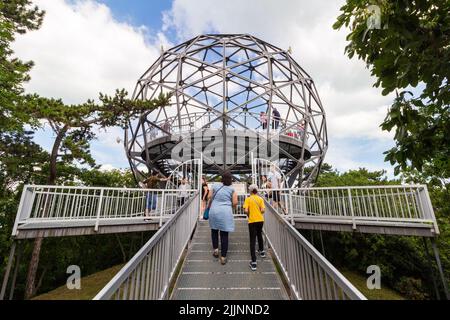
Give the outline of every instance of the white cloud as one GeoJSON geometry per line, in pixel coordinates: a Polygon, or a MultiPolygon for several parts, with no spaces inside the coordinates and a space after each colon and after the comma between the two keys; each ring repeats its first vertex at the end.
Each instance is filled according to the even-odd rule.
{"type": "Polygon", "coordinates": [[[345,40],[347,30],[333,30],[332,25],[340,13],[339,8],[344,4],[343,0],[333,2],[325,0],[312,1],[268,0],[251,0],[247,1],[231,0],[216,5],[207,0],[174,0],[171,9],[164,14],[164,30],[174,29],[179,37],[179,41],[184,41],[199,34],[207,32],[232,33],[249,33],[282,48],[292,47],[292,55],[314,80],[326,112],[330,145],[326,161],[336,163],[340,169],[356,168],[363,165],[375,169],[388,168],[383,159],[382,150],[372,151],[379,166],[367,161],[358,160],[357,146],[354,139],[374,139],[382,144],[392,138],[392,134],[381,131],[379,127],[385,116],[387,107],[392,102],[392,96],[382,97],[380,89],[372,87],[375,81],[363,62],[355,59],[350,60],[344,53],[344,49],[347,44],[345,40]],[[333,146],[335,139],[352,139],[352,144],[333,146]]]}
{"type": "Polygon", "coordinates": [[[159,55],[160,44],[168,42],[162,34],[155,34],[148,39],[145,27],[134,27],[126,23],[119,22],[114,19],[110,10],[106,5],[89,0],[82,1],[46,0],[34,0],[36,4],[47,12],[42,27],[38,30],[18,37],[13,47],[17,55],[22,59],[35,61],[35,66],[31,72],[32,79],[27,86],[28,92],[35,92],[48,97],[62,98],[66,103],[79,103],[91,98],[97,98],[99,92],[112,94],[116,88],[126,88],[131,94],[137,79],[159,55]]]}
{"type": "MultiPolygon", "coordinates": [[[[160,54],[160,45],[167,47],[171,45],[162,33],[150,35],[145,27],[136,27],[129,24],[116,21],[108,7],[91,0],[68,1],[64,0],[37,0],[33,2],[46,12],[42,27],[38,30],[18,37],[13,46],[17,56],[25,60],[33,60],[35,65],[31,72],[31,80],[26,86],[27,91],[49,97],[62,98],[65,103],[80,103],[90,99],[96,99],[99,92],[113,94],[116,88],[125,88],[131,94],[138,79],[160,54]]],[[[119,128],[110,128],[106,131],[97,129],[97,140],[92,142],[92,154],[98,163],[109,163],[108,167],[128,167],[123,145],[116,142],[117,137],[123,138],[123,131],[119,128]]],[[[47,146],[52,143],[51,130],[43,130],[35,139],[47,146]]]]}
{"type": "MultiPolygon", "coordinates": [[[[341,162],[341,167],[356,167],[361,163],[348,145],[333,146],[333,139],[352,139],[359,138],[387,141],[392,136],[382,132],[379,126],[384,117],[387,106],[391,103],[392,97],[382,97],[379,89],[371,87],[375,80],[371,77],[363,62],[354,59],[350,60],[344,53],[346,30],[335,31],[331,27],[339,13],[343,0],[333,2],[325,0],[314,1],[232,0],[222,2],[206,0],[174,0],[171,9],[163,14],[161,32],[149,36],[146,27],[137,27],[114,19],[109,8],[92,0],[35,0],[36,4],[47,12],[41,29],[18,37],[14,47],[17,55],[24,60],[32,60],[36,63],[31,73],[32,79],[27,86],[28,91],[51,97],[61,97],[66,103],[78,103],[90,98],[96,98],[99,92],[111,93],[116,88],[125,88],[131,92],[137,80],[159,55],[161,43],[166,49],[171,45],[165,35],[174,31],[177,43],[202,33],[249,33],[282,48],[293,48],[293,56],[314,79],[326,112],[330,144],[330,150],[326,160],[334,159],[341,162]]],[[[111,159],[121,158],[126,163],[122,145],[116,142],[116,137],[124,137],[121,129],[113,128],[106,133],[100,132],[93,148],[93,154],[100,163],[116,164],[111,159]]],[[[383,158],[382,154],[377,154],[380,164],[383,158]]]]}
{"type": "Polygon", "coordinates": [[[105,172],[112,171],[117,169],[116,167],[110,164],[105,164],[101,165],[101,166],[99,170],[103,172],[105,172]]]}
{"type": "Polygon", "coordinates": [[[332,164],[333,168],[334,168],[341,172],[349,170],[355,170],[363,167],[372,171],[376,171],[385,170],[388,177],[392,178],[394,177],[393,168],[388,163],[381,161],[384,158],[383,151],[391,147],[390,143],[386,141],[378,141],[374,139],[369,139],[360,143],[357,142],[357,140],[341,139],[333,137],[330,142],[330,146],[326,157],[325,162],[332,164]],[[373,156],[374,154],[378,155],[378,158],[373,156]]]}

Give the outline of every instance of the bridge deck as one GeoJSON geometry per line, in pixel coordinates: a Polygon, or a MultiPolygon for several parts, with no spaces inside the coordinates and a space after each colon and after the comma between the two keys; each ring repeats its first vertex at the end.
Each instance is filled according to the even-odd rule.
{"type": "Polygon", "coordinates": [[[398,221],[391,219],[394,221],[373,221],[361,219],[358,219],[354,221],[352,219],[325,217],[302,216],[304,217],[294,217],[294,222],[297,229],[319,230],[326,231],[351,232],[363,233],[393,235],[410,236],[433,237],[437,236],[434,225],[430,223],[425,223],[398,221]]]}
{"type": "Polygon", "coordinates": [[[163,217],[163,220],[158,217],[152,217],[148,219],[141,218],[106,219],[102,219],[98,222],[97,231],[95,227],[97,222],[96,219],[64,220],[47,220],[31,219],[19,225],[15,237],[17,239],[27,239],[39,237],[52,237],[75,236],[102,234],[124,233],[131,232],[153,231],[158,230],[160,226],[160,222],[165,223],[170,217],[163,217]]]}
{"type": "Polygon", "coordinates": [[[275,265],[269,253],[267,258],[263,259],[258,256],[258,271],[251,271],[249,267],[250,256],[247,221],[239,218],[236,222],[236,231],[230,234],[229,241],[228,261],[226,265],[221,265],[218,259],[212,256],[211,236],[208,222],[204,221],[199,222],[198,226],[177,281],[171,298],[175,300],[197,300],[215,299],[219,300],[240,299],[265,299],[276,300],[289,299],[280,277],[276,270],[275,265]]]}

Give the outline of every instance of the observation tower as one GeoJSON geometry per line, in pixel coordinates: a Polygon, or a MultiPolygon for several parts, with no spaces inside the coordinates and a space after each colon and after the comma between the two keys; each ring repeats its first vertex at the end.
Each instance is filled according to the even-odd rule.
{"type": "Polygon", "coordinates": [[[144,178],[153,169],[167,176],[182,162],[203,155],[203,174],[218,174],[223,170],[229,170],[238,178],[252,172],[251,157],[267,158],[282,171],[289,186],[307,186],[314,182],[326,152],[328,143],[324,110],[313,80],[291,56],[289,52],[248,34],[205,34],[194,38],[163,52],[138,81],[133,95],[134,99],[152,99],[161,94],[171,94],[169,105],[142,114],[138,120],[130,122],[125,134],[126,151],[133,173],[138,181],[144,178]]]}

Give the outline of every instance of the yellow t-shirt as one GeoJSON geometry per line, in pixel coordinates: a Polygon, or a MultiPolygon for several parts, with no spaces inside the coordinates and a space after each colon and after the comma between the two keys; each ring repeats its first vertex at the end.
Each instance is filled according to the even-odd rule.
{"type": "Polygon", "coordinates": [[[259,196],[253,194],[253,195],[250,196],[246,198],[243,207],[244,209],[248,209],[249,211],[248,219],[248,223],[260,222],[264,222],[264,217],[261,211],[261,210],[266,208],[265,207],[264,200],[259,196]]]}

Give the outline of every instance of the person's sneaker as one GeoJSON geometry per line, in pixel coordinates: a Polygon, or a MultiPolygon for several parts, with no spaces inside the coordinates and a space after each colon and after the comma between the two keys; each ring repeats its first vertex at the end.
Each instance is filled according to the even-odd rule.
{"type": "Polygon", "coordinates": [[[220,261],[222,265],[225,265],[227,262],[227,258],[225,257],[220,257],[220,261]]]}
{"type": "Polygon", "coordinates": [[[266,258],[266,254],[265,251],[259,251],[260,257],[262,258],[266,258]]]}
{"type": "Polygon", "coordinates": [[[216,258],[220,257],[219,256],[219,250],[217,249],[216,248],[213,252],[213,256],[216,258]]]}
{"type": "Polygon", "coordinates": [[[249,264],[250,268],[252,271],[256,271],[257,269],[257,263],[255,262],[250,262],[249,264]]]}

